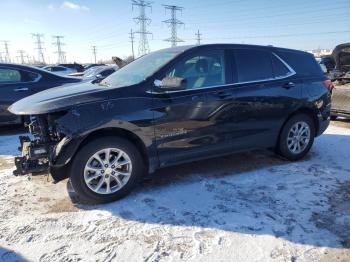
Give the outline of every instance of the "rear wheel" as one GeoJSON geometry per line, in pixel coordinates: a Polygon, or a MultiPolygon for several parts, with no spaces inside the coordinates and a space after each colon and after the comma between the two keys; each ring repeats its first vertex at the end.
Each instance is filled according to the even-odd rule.
{"type": "Polygon", "coordinates": [[[330,118],[333,122],[334,121],[337,119],[337,116],[335,115],[331,115],[330,118]]]}
{"type": "Polygon", "coordinates": [[[71,177],[70,177],[72,186],[83,202],[88,203],[103,203],[113,201],[122,198],[130,192],[136,184],[144,171],[144,163],[140,153],[134,145],[127,140],[114,137],[104,137],[93,141],[83,147],[77,154],[72,164],[71,177]]]}
{"type": "Polygon", "coordinates": [[[290,118],[284,126],[280,135],[278,147],[278,152],[284,157],[292,161],[297,160],[303,157],[307,154],[311,147],[313,143],[315,135],[315,128],[313,120],[308,115],[304,114],[299,114],[290,118]]]}

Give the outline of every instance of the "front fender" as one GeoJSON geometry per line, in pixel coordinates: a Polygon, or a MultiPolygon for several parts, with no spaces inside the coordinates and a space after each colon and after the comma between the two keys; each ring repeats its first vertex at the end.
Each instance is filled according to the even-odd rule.
{"type": "Polygon", "coordinates": [[[83,106],[75,107],[70,110],[63,116],[55,121],[58,132],[65,136],[55,147],[50,158],[51,165],[56,168],[61,168],[69,165],[82,144],[91,134],[105,130],[117,129],[126,131],[136,136],[143,144],[146,149],[151,172],[155,169],[158,164],[158,158],[156,152],[153,125],[152,126],[153,115],[150,104],[150,99],[144,98],[134,98],[133,104],[130,108],[130,102],[126,99],[122,99],[115,101],[110,101],[87,106],[83,106]]]}

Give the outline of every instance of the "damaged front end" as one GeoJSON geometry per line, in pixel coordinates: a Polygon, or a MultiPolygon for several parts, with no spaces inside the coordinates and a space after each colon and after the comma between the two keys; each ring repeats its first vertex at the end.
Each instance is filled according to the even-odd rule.
{"type": "Polygon", "coordinates": [[[57,130],[55,120],[63,115],[63,113],[57,113],[55,114],[36,115],[30,117],[30,122],[26,124],[29,129],[31,136],[20,136],[20,145],[19,149],[21,152],[21,156],[15,157],[15,162],[16,170],[12,171],[14,175],[36,174],[48,173],[53,155],[58,144],[66,136],[57,130]]]}

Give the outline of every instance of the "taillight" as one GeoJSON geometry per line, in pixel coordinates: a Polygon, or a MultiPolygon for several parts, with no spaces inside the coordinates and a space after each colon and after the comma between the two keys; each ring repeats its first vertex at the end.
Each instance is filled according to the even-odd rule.
{"type": "Polygon", "coordinates": [[[327,79],[323,81],[323,83],[325,86],[329,91],[330,93],[334,87],[331,81],[332,80],[327,79]]]}

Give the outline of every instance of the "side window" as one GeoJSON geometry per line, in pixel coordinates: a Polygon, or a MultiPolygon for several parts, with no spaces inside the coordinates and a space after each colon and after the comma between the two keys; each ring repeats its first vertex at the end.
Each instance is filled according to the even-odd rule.
{"type": "Polygon", "coordinates": [[[63,71],[65,70],[61,67],[52,67],[52,71],[54,72],[63,71]]]}
{"type": "Polygon", "coordinates": [[[39,78],[39,74],[37,74],[32,72],[24,71],[19,72],[21,73],[21,82],[32,82],[38,79],[39,78]]]}
{"type": "Polygon", "coordinates": [[[271,56],[273,69],[274,77],[278,78],[281,77],[285,77],[291,74],[291,72],[289,70],[282,62],[279,58],[272,54],[271,56]]]}
{"type": "Polygon", "coordinates": [[[187,84],[187,89],[193,89],[212,86],[221,85],[225,84],[225,65],[224,52],[221,50],[209,51],[208,52],[202,51],[190,57],[188,57],[176,63],[171,69],[166,72],[166,77],[180,77],[185,79],[187,84]]]}
{"type": "Polygon", "coordinates": [[[35,73],[20,70],[10,69],[0,68],[0,83],[10,83],[27,82],[31,82],[37,80],[39,77],[39,75],[35,73]]]}
{"type": "Polygon", "coordinates": [[[102,71],[100,74],[105,77],[108,76],[114,72],[114,70],[112,69],[107,69],[109,70],[102,71]]]}
{"type": "Polygon", "coordinates": [[[0,83],[13,83],[20,82],[21,80],[21,75],[19,71],[17,70],[10,69],[0,68],[0,83]]]}
{"type": "Polygon", "coordinates": [[[270,53],[265,51],[248,49],[235,49],[235,59],[237,68],[238,80],[240,82],[245,82],[263,80],[269,79],[273,78],[272,64],[271,62],[270,53]]]}

